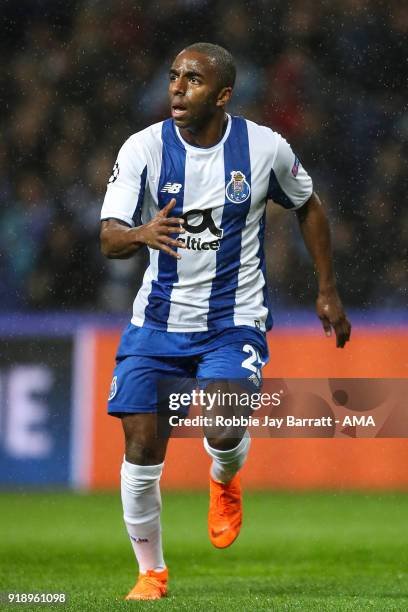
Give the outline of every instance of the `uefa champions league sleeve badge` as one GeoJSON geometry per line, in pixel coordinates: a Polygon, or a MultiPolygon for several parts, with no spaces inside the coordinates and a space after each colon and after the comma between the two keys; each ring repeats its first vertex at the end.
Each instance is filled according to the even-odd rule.
{"type": "Polygon", "coordinates": [[[118,161],[116,161],[113,167],[112,173],[108,181],[108,184],[110,184],[116,181],[119,175],[120,170],[118,161]]]}
{"type": "Polygon", "coordinates": [[[250,185],[246,180],[245,175],[240,171],[231,171],[231,179],[228,183],[226,187],[225,193],[227,198],[230,202],[239,204],[245,202],[249,198],[251,191],[250,185]]]}

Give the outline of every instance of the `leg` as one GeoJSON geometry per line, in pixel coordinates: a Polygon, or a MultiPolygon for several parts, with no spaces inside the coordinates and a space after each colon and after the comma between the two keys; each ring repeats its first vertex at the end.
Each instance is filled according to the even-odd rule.
{"type": "MultiPolygon", "coordinates": [[[[242,426],[225,425],[205,428],[204,447],[212,460],[210,471],[210,502],[208,518],[208,532],[211,543],[218,548],[225,548],[231,545],[239,535],[242,523],[242,499],[240,478],[238,473],[245,461],[250,447],[250,435],[242,426]]],[[[225,380],[208,386],[206,392],[215,393],[217,398],[231,397],[234,392],[239,394],[243,390],[225,380]]],[[[222,402],[213,406],[211,414],[215,423],[216,417],[232,418],[240,416],[240,410],[236,410],[236,406],[228,406],[222,402]]]]}
{"type": "MultiPolygon", "coordinates": [[[[211,476],[215,481],[227,484],[242,467],[246,459],[250,445],[250,437],[248,432],[241,426],[219,427],[204,428],[204,447],[206,451],[212,459],[212,463],[210,471],[211,476]]],[[[216,393],[218,397],[233,397],[245,391],[242,387],[227,381],[223,381],[207,387],[207,392],[216,393]]],[[[214,406],[212,411],[214,415],[220,415],[226,418],[234,416],[240,417],[243,413],[234,406],[232,406],[222,404],[214,406]]]]}
{"type": "Polygon", "coordinates": [[[156,434],[156,414],[130,414],[122,417],[122,423],[125,436],[125,456],[121,471],[121,489],[125,523],[139,566],[140,572],[145,572],[152,569],[158,571],[163,570],[165,566],[162,550],[160,519],[161,501],[159,485],[168,439],[157,439],[156,434]]]}
{"type": "Polygon", "coordinates": [[[206,392],[215,393],[216,400],[210,411],[206,411],[207,416],[212,416],[216,426],[204,429],[204,447],[212,459],[210,471],[210,504],[208,518],[208,529],[210,541],[216,548],[224,548],[231,545],[239,535],[242,523],[242,498],[239,471],[246,460],[250,445],[250,436],[241,422],[241,417],[249,415],[248,408],[241,404],[242,392],[246,395],[259,391],[261,380],[261,359],[257,350],[246,342],[239,342],[219,348],[205,355],[200,364],[199,378],[218,381],[207,387],[206,392]],[[221,417],[222,425],[217,425],[218,421],[217,417],[221,417]],[[232,420],[232,424],[222,422],[226,419],[232,420]],[[249,352],[251,359],[247,359],[249,352]]]}
{"type": "Polygon", "coordinates": [[[140,413],[138,414],[124,414],[121,419],[125,438],[125,458],[127,462],[139,465],[156,465],[164,462],[169,436],[157,438],[157,413],[140,413]]]}
{"type": "Polygon", "coordinates": [[[139,577],[137,583],[125,599],[132,600],[158,599],[166,595],[168,573],[163,557],[160,520],[161,502],[159,483],[162,471],[168,440],[171,432],[168,419],[162,418],[167,409],[163,396],[164,391],[160,383],[170,377],[183,380],[186,375],[185,367],[174,360],[143,355],[120,356],[117,360],[109,398],[109,414],[121,418],[125,439],[125,454],[121,471],[121,490],[125,524],[139,565],[139,577]]]}
{"type": "Polygon", "coordinates": [[[249,451],[251,438],[247,430],[242,439],[234,447],[227,449],[220,449],[213,446],[210,440],[204,437],[204,447],[209,456],[212,458],[212,462],[210,472],[212,479],[223,484],[229,483],[243,466],[246,460],[249,451]]]}

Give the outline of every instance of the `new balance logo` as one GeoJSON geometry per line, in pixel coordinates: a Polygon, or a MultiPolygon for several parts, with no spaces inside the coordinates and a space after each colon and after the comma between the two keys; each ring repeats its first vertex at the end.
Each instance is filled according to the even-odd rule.
{"type": "Polygon", "coordinates": [[[147,543],[149,541],[148,538],[134,537],[129,534],[130,539],[135,542],[138,543],[147,543]]]}
{"type": "Polygon", "coordinates": [[[168,193],[175,194],[179,193],[182,187],[182,184],[177,183],[173,183],[167,182],[160,192],[164,193],[168,193]]]}

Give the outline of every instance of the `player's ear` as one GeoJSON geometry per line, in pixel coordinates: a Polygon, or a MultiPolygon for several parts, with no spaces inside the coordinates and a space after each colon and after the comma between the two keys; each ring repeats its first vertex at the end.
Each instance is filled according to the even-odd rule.
{"type": "Polygon", "coordinates": [[[217,97],[216,105],[220,107],[222,107],[226,105],[230,100],[232,96],[232,87],[225,87],[220,90],[220,91],[217,97]]]}

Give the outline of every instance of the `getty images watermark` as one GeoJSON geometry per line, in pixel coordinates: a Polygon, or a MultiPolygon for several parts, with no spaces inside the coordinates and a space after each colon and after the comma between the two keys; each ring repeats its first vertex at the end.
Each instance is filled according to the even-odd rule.
{"type": "Polygon", "coordinates": [[[238,407],[249,408],[256,411],[262,407],[279,406],[281,402],[281,395],[283,391],[271,393],[262,393],[246,392],[242,391],[238,392],[229,392],[217,390],[213,392],[204,391],[203,389],[194,389],[190,392],[182,393],[171,393],[169,396],[169,409],[174,411],[184,407],[195,406],[199,406],[203,407],[207,410],[212,410],[215,406],[232,407],[230,408],[238,407]]]}
{"type": "Polygon", "coordinates": [[[406,400],[408,393],[408,379],[264,379],[261,392],[247,391],[241,383],[246,381],[238,381],[226,391],[225,386],[212,383],[199,390],[197,382],[178,381],[178,388],[174,385],[165,387],[164,409],[161,415],[160,425],[164,435],[168,435],[168,427],[172,428],[172,435],[178,437],[197,437],[202,435],[202,430],[211,428],[215,435],[227,428],[231,438],[242,434],[242,429],[248,428],[254,437],[308,437],[367,438],[408,437],[408,415],[406,400]]]}
{"type": "MultiPolygon", "coordinates": [[[[271,393],[266,392],[262,393],[234,392],[219,391],[209,392],[202,390],[194,389],[188,393],[170,393],[169,398],[169,410],[176,411],[191,408],[200,408],[205,411],[223,411],[226,407],[230,411],[226,414],[216,414],[212,416],[204,414],[198,414],[189,418],[180,418],[179,414],[169,417],[169,426],[174,427],[182,426],[189,427],[239,427],[262,426],[261,419],[247,413],[251,411],[256,411],[262,408],[276,407],[280,405],[283,391],[271,393]],[[244,415],[241,411],[245,411],[244,415]]],[[[266,416],[264,425],[267,425],[266,416]]]]}

